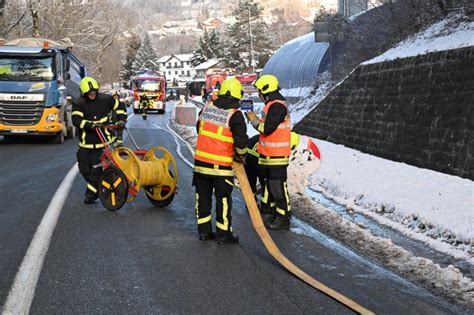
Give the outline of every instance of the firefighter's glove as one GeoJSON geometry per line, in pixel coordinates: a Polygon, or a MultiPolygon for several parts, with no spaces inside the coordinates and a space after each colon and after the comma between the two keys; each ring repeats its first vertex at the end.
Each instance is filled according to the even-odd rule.
{"type": "Polygon", "coordinates": [[[91,127],[93,131],[94,130],[97,128],[102,128],[104,125],[101,123],[93,123],[91,127]]]}
{"type": "Polygon", "coordinates": [[[126,122],[121,120],[120,120],[116,122],[116,124],[119,128],[124,129],[126,126],[126,122]]]}
{"type": "Polygon", "coordinates": [[[254,111],[248,111],[250,112],[245,112],[245,116],[246,116],[248,120],[255,129],[257,129],[259,124],[259,120],[257,116],[254,111]]]}
{"type": "Polygon", "coordinates": [[[234,160],[240,163],[245,165],[246,158],[246,154],[235,154],[234,156],[234,160]]]}

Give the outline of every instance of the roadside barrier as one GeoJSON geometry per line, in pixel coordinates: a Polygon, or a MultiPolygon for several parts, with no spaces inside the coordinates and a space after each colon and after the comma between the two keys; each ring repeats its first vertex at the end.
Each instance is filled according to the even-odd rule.
{"type": "Polygon", "coordinates": [[[175,106],[175,122],[180,125],[189,126],[195,126],[196,124],[196,118],[197,115],[196,111],[196,107],[192,106],[175,106]]]}

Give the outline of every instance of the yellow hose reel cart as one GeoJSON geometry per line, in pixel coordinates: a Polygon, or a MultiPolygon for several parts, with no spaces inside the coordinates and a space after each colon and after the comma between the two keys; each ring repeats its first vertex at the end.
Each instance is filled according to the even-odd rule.
{"type": "MultiPolygon", "coordinates": [[[[127,202],[134,200],[142,187],[148,199],[155,207],[165,207],[171,203],[177,191],[177,185],[178,171],[176,161],[168,150],[160,146],[153,147],[149,149],[140,149],[126,128],[129,135],[137,150],[133,150],[124,146],[114,148],[107,144],[103,131],[98,127],[96,131],[101,139],[105,146],[105,150],[101,157],[101,166],[104,170],[99,182],[98,193],[101,204],[107,209],[111,211],[117,211],[127,202]]],[[[105,128],[118,128],[114,125],[110,125],[105,128]]]]}

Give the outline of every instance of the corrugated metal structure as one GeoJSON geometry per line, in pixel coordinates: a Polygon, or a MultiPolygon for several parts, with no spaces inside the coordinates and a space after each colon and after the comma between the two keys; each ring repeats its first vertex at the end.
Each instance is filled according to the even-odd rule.
{"type": "Polygon", "coordinates": [[[286,89],[301,87],[306,87],[313,86],[317,76],[325,71],[329,69],[329,44],[326,42],[315,42],[314,31],[305,35],[299,37],[288,42],[278,49],[265,65],[262,72],[264,74],[272,74],[278,77],[281,88],[286,89]]]}

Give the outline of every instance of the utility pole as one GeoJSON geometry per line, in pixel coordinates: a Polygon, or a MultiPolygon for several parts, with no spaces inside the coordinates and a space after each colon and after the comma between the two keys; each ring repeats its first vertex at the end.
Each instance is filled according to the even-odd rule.
{"type": "Polygon", "coordinates": [[[252,73],[255,73],[254,59],[253,42],[253,38],[251,24],[251,14],[250,5],[248,10],[249,16],[249,24],[250,42],[250,64],[252,67],[252,73]]]}
{"type": "MultiPolygon", "coordinates": [[[[4,9],[6,0],[0,0],[0,28],[4,29],[4,20],[3,22],[4,9]]],[[[0,37],[4,35],[4,31],[0,31],[0,37]]],[[[4,44],[3,43],[1,39],[0,40],[0,45],[4,44]]]]}
{"type": "Polygon", "coordinates": [[[6,0],[0,0],[0,20],[3,16],[3,14],[6,0]]]}

